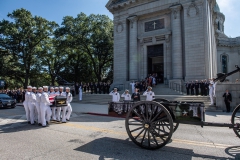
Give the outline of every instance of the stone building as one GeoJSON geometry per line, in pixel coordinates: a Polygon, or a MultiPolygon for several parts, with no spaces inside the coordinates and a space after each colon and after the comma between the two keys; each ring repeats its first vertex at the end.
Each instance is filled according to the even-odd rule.
{"type": "MultiPolygon", "coordinates": [[[[240,38],[228,38],[224,33],[224,23],[225,17],[221,12],[215,0],[109,0],[105,7],[113,14],[114,18],[114,79],[113,86],[123,85],[125,87],[129,87],[129,82],[144,79],[148,74],[157,73],[165,84],[173,82],[181,84],[185,81],[206,79],[215,77],[218,72],[227,72],[232,70],[235,64],[239,64],[239,46],[240,38]]],[[[231,80],[240,76],[235,74],[235,77],[230,77],[231,80]]]]}

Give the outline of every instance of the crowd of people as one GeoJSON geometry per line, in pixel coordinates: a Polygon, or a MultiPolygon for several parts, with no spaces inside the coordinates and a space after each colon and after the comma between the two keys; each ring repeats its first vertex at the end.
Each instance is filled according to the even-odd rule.
{"type": "Polygon", "coordinates": [[[16,102],[19,103],[23,102],[25,100],[25,96],[26,90],[22,89],[20,89],[8,90],[10,89],[4,90],[5,89],[1,90],[0,89],[0,93],[4,93],[11,97],[11,98],[16,99],[16,102]]]}

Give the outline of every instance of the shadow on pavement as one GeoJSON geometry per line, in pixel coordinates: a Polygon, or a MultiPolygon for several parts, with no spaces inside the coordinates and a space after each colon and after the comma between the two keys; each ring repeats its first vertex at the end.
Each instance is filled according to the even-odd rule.
{"type": "Polygon", "coordinates": [[[235,157],[236,160],[240,160],[240,146],[232,146],[234,147],[229,147],[225,149],[225,153],[233,157],[235,157]]]}
{"type": "MultiPolygon", "coordinates": [[[[193,150],[189,149],[179,148],[166,146],[160,149],[151,151],[152,150],[148,150],[142,149],[136,146],[133,142],[129,141],[129,139],[124,140],[105,137],[99,139],[97,139],[87,144],[81,146],[75,149],[77,151],[83,152],[91,154],[99,155],[99,160],[104,160],[105,158],[120,159],[177,159],[192,160],[193,156],[195,158],[216,159],[226,159],[226,157],[220,157],[208,155],[194,153],[193,150]]],[[[81,144],[81,140],[72,140],[68,142],[79,143],[81,144]]],[[[233,158],[227,158],[230,159],[235,159],[233,158]]]]}

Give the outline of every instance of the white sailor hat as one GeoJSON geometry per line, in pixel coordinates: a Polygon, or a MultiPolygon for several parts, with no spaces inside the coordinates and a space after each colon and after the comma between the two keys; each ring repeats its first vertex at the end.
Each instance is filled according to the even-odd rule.
{"type": "Polygon", "coordinates": [[[152,89],[152,87],[150,86],[148,86],[148,89],[152,89]]]}
{"type": "Polygon", "coordinates": [[[38,89],[36,87],[32,87],[32,89],[38,89]]]}
{"type": "Polygon", "coordinates": [[[42,87],[38,87],[38,90],[43,90],[43,88],[42,87]]]}
{"type": "Polygon", "coordinates": [[[71,88],[68,87],[65,88],[66,90],[71,88]]]}
{"type": "Polygon", "coordinates": [[[32,90],[32,86],[27,86],[27,88],[31,88],[32,90]]]}
{"type": "Polygon", "coordinates": [[[59,87],[59,89],[63,89],[65,87],[60,86],[62,87],[59,87]]]}
{"type": "Polygon", "coordinates": [[[43,86],[43,88],[48,88],[48,86],[43,86]]]}
{"type": "Polygon", "coordinates": [[[117,90],[117,88],[114,88],[114,90],[117,90]]]}
{"type": "Polygon", "coordinates": [[[128,88],[127,90],[126,88],[125,92],[129,92],[128,88]]]}
{"type": "Polygon", "coordinates": [[[52,87],[50,87],[50,89],[55,89],[52,87]]]}
{"type": "Polygon", "coordinates": [[[59,89],[59,87],[55,87],[54,89],[59,89]]]}

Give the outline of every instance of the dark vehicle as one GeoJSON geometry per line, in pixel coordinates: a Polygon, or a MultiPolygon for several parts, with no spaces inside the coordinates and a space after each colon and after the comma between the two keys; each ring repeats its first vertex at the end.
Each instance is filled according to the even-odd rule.
{"type": "Polygon", "coordinates": [[[16,106],[16,100],[12,98],[5,94],[1,93],[0,94],[0,108],[15,108],[16,106]]]}

